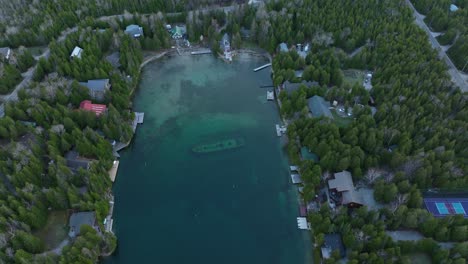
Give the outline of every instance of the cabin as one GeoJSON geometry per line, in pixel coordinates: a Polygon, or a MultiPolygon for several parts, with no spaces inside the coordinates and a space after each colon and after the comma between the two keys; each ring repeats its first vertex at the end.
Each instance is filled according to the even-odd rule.
{"type": "Polygon", "coordinates": [[[134,38],[138,38],[142,36],[143,36],[143,28],[138,25],[132,24],[130,25],[128,25],[125,30],[125,33],[133,37],[134,38]]]}
{"type": "Polygon", "coordinates": [[[71,151],[70,151],[65,154],[66,164],[71,170],[72,172],[76,172],[81,168],[85,170],[89,170],[92,160],[84,158],[79,156],[79,153],[73,150],[71,151]]]}
{"type": "Polygon", "coordinates": [[[90,96],[94,99],[100,101],[104,99],[105,94],[109,89],[110,91],[111,85],[109,79],[98,79],[94,80],[89,80],[86,82],[79,82],[79,84],[87,88],[88,88],[90,96]]]}
{"type": "Polygon", "coordinates": [[[71,59],[77,58],[81,59],[83,51],[83,49],[77,46],[76,45],[72,52],[70,56],[71,59]]]}
{"type": "Polygon", "coordinates": [[[96,221],[96,213],[93,211],[88,211],[86,212],[78,212],[74,213],[70,216],[69,223],[69,238],[73,238],[80,234],[80,230],[83,225],[88,225],[94,228],[98,227],[97,226],[96,221]]]}
{"type": "Polygon", "coordinates": [[[351,173],[347,171],[342,171],[334,174],[334,178],[329,180],[328,181],[328,185],[330,192],[330,197],[336,204],[340,205],[344,205],[351,208],[359,207],[363,205],[362,198],[358,192],[356,192],[354,186],[352,178],[351,173]]]}
{"type": "Polygon", "coordinates": [[[0,50],[0,60],[2,60],[9,61],[9,60],[11,56],[11,49],[8,47],[1,47],[0,50]]]}
{"type": "Polygon", "coordinates": [[[95,116],[99,116],[106,112],[107,108],[107,106],[102,104],[94,104],[90,101],[89,100],[85,100],[80,103],[80,109],[93,112],[97,115],[95,116]]]}
{"type": "Polygon", "coordinates": [[[322,97],[317,95],[308,99],[308,107],[313,117],[323,117],[321,116],[327,117],[333,120],[333,116],[329,108],[331,104],[322,97]]]}
{"type": "Polygon", "coordinates": [[[327,259],[331,258],[333,250],[338,252],[340,257],[343,258],[345,257],[345,247],[342,241],[341,235],[336,233],[333,234],[325,234],[324,239],[324,243],[321,248],[321,252],[322,256],[323,259],[327,259]]]}

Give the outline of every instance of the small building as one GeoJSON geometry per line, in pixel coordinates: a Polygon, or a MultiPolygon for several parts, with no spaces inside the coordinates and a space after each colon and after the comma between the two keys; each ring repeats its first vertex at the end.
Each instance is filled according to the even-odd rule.
{"type": "Polygon", "coordinates": [[[184,37],[186,33],[186,26],[176,26],[170,30],[170,32],[172,36],[173,39],[180,39],[184,37]]]}
{"type": "Polygon", "coordinates": [[[309,98],[308,102],[308,106],[309,110],[312,114],[312,116],[316,117],[320,117],[324,116],[333,119],[333,116],[329,108],[331,104],[322,97],[317,95],[310,98],[309,98]]]}
{"type": "Polygon", "coordinates": [[[93,211],[89,211],[87,212],[80,212],[74,213],[70,216],[69,223],[70,230],[69,233],[69,237],[73,238],[78,235],[79,235],[80,231],[80,228],[84,225],[88,225],[94,228],[96,227],[96,213],[93,211]]]}
{"type": "Polygon", "coordinates": [[[309,230],[311,229],[310,225],[311,224],[307,222],[307,218],[303,217],[297,217],[297,225],[299,229],[305,230],[309,230]]]}
{"type": "Polygon", "coordinates": [[[125,33],[133,37],[134,38],[138,38],[142,36],[143,36],[143,28],[138,25],[132,24],[130,25],[128,25],[125,30],[125,33]]]}
{"type": "Polygon", "coordinates": [[[295,173],[290,175],[291,177],[292,183],[294,184],[298,184],[302,183],[302,180],[300,174],[295,173]]]}
{"type": "Polygon", "coordinates": [[[68,167],[74,172],[76,172],[81,168],[89,171],[92,160],[84,158],[79,156],[79,153],[73,150],[66,153],[65,156],[67,167],[68,167]]]}
{"type": "Polygon", "coordinates": [[[86,82],[80,82],[79,84],[88,88],[89,89],[89,93],[92,98],[99,101],[104,99],[105,94],[111,87],[111,85],[109,79],[97,79],[95,80],[89,80],[86,82]]]}
{"type": "Polygon", "coordinates": [[[94,104],[90,101],[89,100],[85,100],[80,103],[80,109],[93,112],[98,116],[102,115],[107,109],[107,106],[102,104],[94,104]]]}
{"type": "Polygon", "coordinates": [[[338,204],[345,205],[352,208],[355,207],[359,207],[363,205],[362,197],[355,190],[352,178],[351,173],[347,171],[342,171],[334,174],[334,178],[329,180],[328,181],[328,185],[330,192],[330,198],[338,204]]]}
{"type": "Polygon", "coordinates": [[[83,49],[77,46],[76,45],[72,52],[70,56],[71,59],[76,58],[77,58],[81,59],[83,51],[83,49]]]}
{"type": "Polygon", "coordinates": [[[11,55],[11,49],[8,47],[1,47],[0,50],[0,60],[3,60],[8,61],[10,59],[11,55]]]}
{"type": "Polygon", "coordinates": [[[455,12],[459,10],[459,9],[456,5],[452,4],[450,6],[450,10],[451,12],[455,12]]]}
{"type": "Polygon", "coordinates": [[[284,43],[280,43],[279,46],[279,51],[282,52],[288,52],[289,50],[287,44],[283,42],[284,43]]]}
{"type": "Polygon", "coordinates": [[[345,247],[342,241],[341,235],[336,233],[334,234],[326,234],[324,237],[324,243],[322,247],[321,248],[322,258],[325,259],[329,259],[331,256],[333,251],[338,251],[341,258],[345,258],[345,247]]]}

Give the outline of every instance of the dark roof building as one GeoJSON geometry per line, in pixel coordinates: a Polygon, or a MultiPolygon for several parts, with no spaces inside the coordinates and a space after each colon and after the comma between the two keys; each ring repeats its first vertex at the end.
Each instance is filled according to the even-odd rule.
{"type": "Polygon", "coordinates": [[[4,60],[8,61],[11,55],[11,49],[8,47],[3,47],[1,48],[0,49],[0,59],[6,59],[4,60]]]}
{"type": "Polygon", "coordinates": [[[98,79],[94,80],[89,80],[86,82],[80,82],[79,84],[88,88],[90,95],[93,99],[99,100],[103,100],[104,98],[105,93],[109,90],[111,86],[109,80],[110,79],[98,79]]]}
{"type": "Polygon", "coordinates": [[[86,212],[81,212],[73,213],[70,217],[69,221],[69,225],[70,229],[69,234],[70,237],[74,237],[77,235],[79,235],[81,226],[86,225],[90,225],[88,226],[95,227],[96,225],[96,213],[93,211],[90,211],[86,212]]]}
{"type": "Polygon", "coordinates": [[[333,251],[337,250],[338,251],[341,258],[345,258],[345,247],[342,241],[341,235],[336,233],[334,234],[326,234],[324,238],[325,238],[324,244],[321,248],[322,257],[325,259],[329,259],[331,256],[333,251]]]}
{"type": "Polygon", "coordinates": [[[82,168],[89,171],[90,165],[92,161],[88,159],[80,157],[78,153],[78,152],[72,150],[72,151],[67,152],[65,156],[67,165],[71,170],[75,172],[82,168]]]}
{"type": "Polygon", "coordinates": [[[359,207],[363,205],[362,196],[357,192],[355,190],[352,178],[351,173],[347,171],[342,171],[334,174],[334,179],[328,180],[328,184],[329,188],[332,192],[331,193],[331,198],[336,201],[340,203],[349,207],[359,207]]]}
{"type": "Polygon", "coordinates": [[[135,38],[139,38],[139,37],[143,36],[143,28],[138,25],[132,24],[133,25],[128,25],[125,30],[125,33],[135,38]]]}
{"type": "Polygon", "coordinates": [[[284,82],[281,86],[282,90],[284,90],[289,94],[287,95],[291,95],[292,92],[299,90],[299,89],[302,85],[307,87],[316,86],[319,84],[317,82],[305,81],[303,80],[302,82],[298,83],[293,83],[288,81],[284,82]]]}
{"type": "Polygon", "coordinates": [[[320,96],[313,96],[308,100],[308,104],[309,110],[315,118],[316,117],[320,117],[324,116],[333,119],[333,115],[331,113],[329,108],[330,104],[330,103],[320,96]]]}

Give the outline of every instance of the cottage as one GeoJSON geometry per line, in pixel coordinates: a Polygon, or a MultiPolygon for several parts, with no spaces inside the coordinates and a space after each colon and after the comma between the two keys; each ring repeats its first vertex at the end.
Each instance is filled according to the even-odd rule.
{"type": "Polygon", "coordinates": [[[11,49],[8,47],[4,47],[0,48],[0,60],[3,60],[1,59],[8,61],[10,59],[11,53],[11,49]]]}
{"type": "Polygon", "coordinates": [[[338,251],[339,254],[341,258],[345,258],[345,247],[342,241],[341,235],[339,234],[326,234],[324,238],[324,243],[322,247],[321,248],[322,258],[325,259],[329,259],[331,256],[333,251],[338,251]]]}
{"type": "Polygon", "coordinates": [[[330,192],[330,198],[334,201],[339,204],[345,205],[349,207],[359,207],[363,205],[362,197],[355,190],[352,178],[351,173],[347,171],[342,171],[334,174],[334,178],[328,181],[328,185],[330,192]]]}
{"type": "Polygon", "coordinates": [[[320,117],[324,116],[333,119],[333,116],[329,108],[330,107],[330,103],[320,96],[312,96],[308,101],[308,106],[309,110],[312,114],[312,116],[316,117],[320,117]]]}
{"type": "Polygon", "coordinates": [[[73,150],[65,154],[66,163],[69,168],[74,172],[76,172],[81,168],[86,169],[84,170],[89,170],[92,160],[87,159],[79,156],[78,152],[77,152],[73,150]]]}
{"type": "Polygon", "coordinates": [[[125,33],[133,37],[134,38],[138,38],[142,36],[143,36],[143,28],[138,25],[132,24],[133,25],[128,25],[125,30],[125,33]]]}
{"type": "Polygon", "coordinates": [[[85,111],[90,111],[94,112],[97,116],[99,116],[104,113],[107,109],[107,106],[102,104],[94,104],[90,101],[89,100],[85,100],[80,103],[80,109],[87,110],[85,111]]]}
{"type": "Polygon", "coordinates": [[[89,211],[87,212],[80,212],[74,213],[70,216],[69,223],[70,230],[69,233],[69,237],[73,238],[74,237],[80,234],[80,228],[84,225],[88,225],[94,228],[96,227],[96,213],[93,211],[89,211]]]}
{"type": "Polygon", "coordinates": [[[82,55],[83,49],[77,46],[76,45],[72,52],[70,56],[71,59],[76,58],[82,59],[81,58],[82,55]]]}
{"type": "Polygon", "coordinates": [[[98,100],[100,101],[104,99],[104,97],[105,93],[109,90],[111,86],[109,80],[110,79],[98,79],[94,80],[89,80],[86,82],[80,82],[79,84],[88,88],[89,90],[90,95],[93,99],[98,100]]]}

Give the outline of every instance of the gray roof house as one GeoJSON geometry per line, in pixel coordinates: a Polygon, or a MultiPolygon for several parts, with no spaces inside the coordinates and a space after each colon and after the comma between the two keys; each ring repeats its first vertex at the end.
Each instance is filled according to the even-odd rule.
{"type": "Polygon", "coordinates": [[[306,87],[317,86],[318,84],[317,82],[305,81],[303,80],[302,82],[298,83],[292,83],[288,81],[284,82],[282,85],[282,89],[286,91],[288,95],[291,95],[291,93],[299,89],[301,85],[305,85],[306,87]]]}
{"type": "Polygon", "coordinates": [[[279,45],[279,48],[280,52],[288,52],[289,50],[287,44],[283,42],[284,43],[280,43],[279,45]]]}
{"type": "Polygon", "coordinates": [[[11,55],[11,49],[8,47],[4,47],[0,48],[0,59],[4,59],[8,61],[11,55]]]}
{"type": "Polygon", "coordinates": [[[109,90],[111,86],[109,80],[110,79],[97,79],[95,80],[89,80],[86,82],[80,82],[79,84],[88,88],[89,90],[90,96],[94,99],[99,100],[103,100],[104,98],[105,93],[109,90]]]}
{"type": "Polygon", "coordinates": [[[70,56],[70,58],[81,58],[83,50],[83,49],[77,46],[76,45],[72,52],[70,56]]]}
{"type": "Polygon", "coordinates": [[[334,233],[335,234],[325,234],[324,239],[324,244],[321,248],[321,251],[323,259],[328,259],[331,257],[331,253],[336,250],[339,252],[341,258],[345,258],[345,247],[342,241],[341,236],[342,235],[338,234],[334,233]]]}
{"type": "Polygon", "coordinates": [[[69,168],[74,172],[78,171],[81,167],[82,168],[86,170],[89,170],[92,160],[86,159],[79,156],[78,152],[72,150],[65,154],[66,163],[69,168]]]}
{"type": "Polygon", "coordinates": [[[341,204],[346,205],[349,207],[358,207],[363,205],[362,198],[359,193],[355,191],[351,173],[347,171],[342,171],[334,174],[334,179],[328,180],[329,189],[337,192],[341,194],[341,204]]]}
{"type": "Polygon", "coordinates": [[[312,114],[315,117],[319,117],[324,116],[333,119],[333,115],[331,113],[329,109],[330,103],[326,101],[323,97],[319,96],[314,96],[310,98],[309,97],[308,104],[309,110],[312,114]]]}
{"type": "Polygon", "coordinates": [[[132,24],[133,25],[128,25],[125,30],[125,33],[135,38],[140,38],[138,37],[143,36],[143,28],[138,25],[132,24]]]}
{"type": "Polygon", "coordinates": [[[79,235],[81,226],[86,225],[90,225],[88,226],[95,227],[96,225],[96,213],[93,211],[90,211],[86,212],[80,212],[74,213],[70,216],[69,223],[70,230],[68,235],[72,238],[76,236],[77,235],[79,235]]]}

